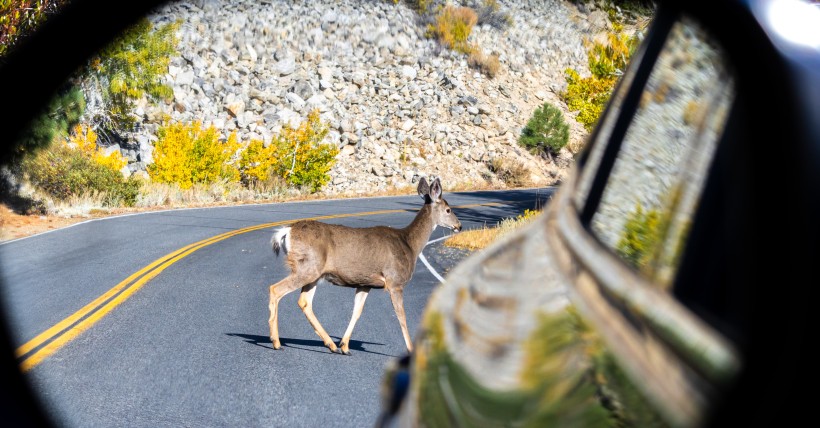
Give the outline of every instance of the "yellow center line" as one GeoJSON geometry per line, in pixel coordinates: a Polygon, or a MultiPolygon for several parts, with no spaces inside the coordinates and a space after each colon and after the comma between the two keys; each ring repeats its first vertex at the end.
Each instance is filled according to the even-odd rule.
{"type": "MultiPolygon", "coordinates": [[[[338,214],[260,224],[220,234],[188,245],[159,258],[130,276],[79,310],[38,335],[21,346],[15,352],[20,362],[21,371],[25,372],[31,369],[89,328],[141,288],[149,281],[173,264],[202,248],[241,234],[291,223],[301,220],[320,220],[386,214],[415,210],[411,209],[397,209],[345,214],[338,214]],[[27,356],[31,351],[49,341],[49,343],[27,356]]],[[[457,209],[481,206],[498,206],[504,204],[492,203],[472,204],[452,207],[457,209]]]]}

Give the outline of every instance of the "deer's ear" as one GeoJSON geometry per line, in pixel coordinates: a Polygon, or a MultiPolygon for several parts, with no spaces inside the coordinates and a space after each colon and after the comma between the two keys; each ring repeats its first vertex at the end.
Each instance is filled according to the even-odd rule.
{"type": "Polygon", "coordinates": [[[431,198],[435,201],[440,201],[442,193],[442,189],[441,186],[440,181],[437,177],[432,183],[430,186],[430,190],[429,194],[431,198]]]}
{"type": "Polygon", "coordinates": [[[425,178],[423,176],[419,181],[418,187],[417,189],[420,196],[424,199],[426,195],[428,195],[430,191],[430,188],[425,178]]]}

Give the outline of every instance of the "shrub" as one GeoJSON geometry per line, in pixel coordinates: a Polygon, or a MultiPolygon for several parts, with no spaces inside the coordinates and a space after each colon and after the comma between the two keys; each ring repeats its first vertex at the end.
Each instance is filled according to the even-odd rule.
{"type": "Polygon", "coordinates": [[[526,126],[525,126],[519,139],[519,144],[527,148],[534,154],[540,154],[544,157],[550,153],[556,153],[568,143],[569,137],[569,129],[563,118],[561,111],[548,103],[544,103],[543,105],[536,109],[526,126]]]}
{"type": "Polygon", "coordinates": [[[162,82],[169,65],[171,55],[175,54],[178,42],[175,35],[180,23],[170,23],[155,29],[147,19],[142,19],[102,50],[100,54],[91,59],[84,78],[84,85],[96,86],[103,96],[103,105],[100,110],[92,112],[92,123],[105,130],[130,129],[136,121],[131,114],[134,101],[146,95],[154,100],[167,99],[173,95],[172,88],[162,82]]]}
{"type": "Polygon", "coordinates": [[[497,54],[485,55],[478,49],[476,49],[470,53],[468,57],[468,65],[479,70],[488,77],[494,78],[498,72],[500,65],[499,57],[497,54]]]}
{"type": "Polygon", "coordinates": [[[640,204],[636,204],[635,210],[628,216],[619,240],[616,246],[616,250],[621,257],[641,272],[648,274],[652,270],[651,262],[659,249],[664,225],[664,218],[658,210],[653,209],[645,211],[640,204]]]}
{"type": "MultiPolygon", "coordinates": [[[[278,136],[274,137],[269,147],[271,149],[270,158],[276,160],[270,164],[270,173],[283,178],[289,183],[296,186],[306,186],[313,192],[317,191],[330,180],[329,172],[335,162],[335,158],[338,153],[338,149],[335,145],[322,143],[329,130],[329,126],[320,120],[318,109],[309,114],[307,119],[296,130],[286,125],[278,136]]],[[[258,162],[266,162],[262,160],[258,162]]]]}
{"type": "Polygon", "coordinates": [[[14,47],[19,39],[23,38],[35,30],[38,26],[52,15],[60,10],[70,0],[0,0],[0,56],[5,55],[8,51],[14,47]]]}
{"type": "Polygon", "coordinates": [[[591,131],[608,101],[617,80],[625,68],[638,42],[637,36],[629,37],[622,35],[608,34],[608,44],[595,43],[589,48],[588,61],[592,76],[585,78],[581,78],[577,71],[570,69],[565,70],[567,82],[567,88],[561,95],[570,110],[578,112],[576,120],[584,125],[587,130],[591,131]]]}
{"type": "Polygon", "coordinates": [[[503,158],[494,158],[488,163],[488,167],[492,173],[496,174],[497,178],[504,182],[507,186],[516,187],[524,186],[530,184],[530,170],[520,162],[511,161],[503,158]]]}
{"type": "Polygon", "coordinates": [[[512,25],[513,21],[512,17],[508,14],[500,11],[500,8],[497,0],[483,0],[481,5],[476,8],[478,17],[477,21],[477,25],[489,25],[497,29],[504,29],[512,25]]]}
{"type": "Polygon", "coordinates": [[[67,136],[70,129],[77,124],[85,109],[85,101],[80,90],[72,87],[58,93],[40,115],[33,119],[26,130],[22,132],[16,144],[12,158],[12,162],[19,162],[25,155],[32,154],[41,149],[48,147],[55,138],[67,136]]]}
{"type": "Polygon", "coordinates": [[[85,152],[73,148],[65,144],[59,144],[40,152],[35,156],[25,159],[24,166],[30,182],[36,187],[52,197],[60,201],[66,201],[71,198],[89,194],[101,194],[104,204],[111,206],[131,206],[135,203],[141,183],[136,177],[125,179],[120,172],[102,164],[98,163],[85,152]]]}
{"type": "Polygon", "coordinates": [[[242,181],[249,186],[255,185],[268,179],[271,175],[273,165],[277,160],[274,156],[274,152],[276,148],[272,145],[265,147],[261,140],[252,140],[241,153],[239,160],[239,169],[242,181]]]}
{"type": "Polygon", "coordinates": [[[590,69],[593,75],[600,78],[619,75],[625,69],[629,59],[637,46],[638,37],[630,37],[624,34],[617,35],[610,32],[607,36],[608,44],[594,43],[589,50],[589,54],[588,61],[590,69]]]}
{"type": "MultiPolygon", "coordinates": [[[[426,13],[430,9],[434,2],[434,0],[407,0],[407,3],[417,12],[421,14],[426,13]]],[[[394,0],[394,4],[398,2],[398,0],[394,0]]]]}
{"type": "Polygon", "coordinates": [[[107,154],[97,145],[98,136],[91,128],[87,126],[78,125],[74,128],[74,132],[69,139],[69,144],[80,151],[87,157],[99,164],[112,170],[119,173],[123,167],[127,165],[127,161],[118,150],[107,154]]]}
{"type": "Polygon", "coordinates": [[[435,23],[428,26],[428,36],[435,38],[445,47],[459,52],[468,54],[476,49],[466,41],[478,19],[476,12],[472,9],[467,7],[455,7],[449,5],[441,9],[435,19],[435,23]]]}
{"type": "Polygon", "coordinates": [[[583,125],[587,131],[591,131],[608,101],[615,83],[615,78],[605,78],[603,79],[593,76],[585,78],[581,78],[575,70],[567,69],[565,71],[567,82],[567,89],[561,94],[570,111],[577,111],[576,120],[583,125]]]}
{"type": "Polygon", "coordinates": [[[153,153],[154,162],[148,166],[148,173],[153,181],[164,183],[176,183],[183,189],[187,189],[196,183],[210,183],[222,180],[234,182],[239,180],[239,172],[230,162],[240,147],[235,134],[231,134],[225,142],[218,141],[218,131],[213,125],[203,130],[200,121],[189,124],[172,123],[163,125],[158,132],[158,141],[154,144],[153,153]]]}

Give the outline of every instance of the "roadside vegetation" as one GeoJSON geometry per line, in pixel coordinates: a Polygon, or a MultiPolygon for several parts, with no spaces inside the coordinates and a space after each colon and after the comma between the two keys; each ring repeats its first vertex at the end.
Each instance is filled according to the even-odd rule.
{"type": "Polygon", "coordinates": [[[50,17],[71,1],[69,0],[0,0],[0,57],[4,56],[9,52],[13,50],[16,45],[50,17]]]}
{"type": "Polygon", "coordinates": [[[569,128],[564,120],[562,112],[557,108],[547,103],[545,103],[536,109],[527,124],[523,129],[518,141],[520,145],[528,149],[532,154],[540,156],[543,158],[550,158],[566,146],[569,140],[569,128]]]}
{"type": "Polygon", "coordinates": [[[444,241],[445,246],[473,251],[483,249],[503,236],[520,227],[531,222],[541,211],[526,209],[523,213],[515,217],[507,218],[501,221],[494,227],[483,227],[480,229],[467,230],[454,235],[444,241]]]}
{"type": "Polygon", "coordinates": [[[610,97],[617,81],[622,75],[632,55],[642,39],[649,22],[645,17],[652,15],[652,2],[637,0],[623,0],[617,1],[607,0],[595,2],[601,9],[606,10],[612,25],[612,31],[607,33],[603,40],[594,41],[590,40],[585,41],[588,54],[589,75],[584,77],[582,71],[571,69],[565,70],[567,88],[560,94],[570,111],[577,113],[575,119],[583,125],[588,132],[592,130],[610,97]],[[631,33],[626,30],[629,25],[637,30],[631,33]]]}
{"type": "MultiPolygon", "coordinates": [[[[339,149],[323,142],[330,127],[313,111],[299,126],[286,126],[269,140],[239,141],[236,135],[200,122],[178,123],[167,121],[159,128],[146,173],[132,174],[120,150],[141,119],[136,115],[138,102],[163,103],[173,98],[172,89],[164,81],[171,58],[178,54],[179,21],[156,26],[144,19],[135,24],[88,62],[58,90],[51,102],[19,137],[12,162],[0,171],[0,201],[12,201],[17,211],[33,214],[55,213],[67,205],[93,206],[103,209],[251,201],[271,201],[313,195],[327,185],[339,149]]],[[[567,70],[567,89],[561,96],[580,121],[590,130],[639,40],[639,34],[627,36],[625,25],[635,26],[635,17],[646,13],[646,2],[635,0],[612,1],[596,0],[599,7],[606,7],[614,30],[604,42],[588,43],[591,77],[582,77],[579,71],[567,70]]],[[[404,0],[417,13],[425,35],[456,55],[463,55],[469,65],[491,79],[503,70],[498,54],[490,47],[480,46],[472,34],[477,25],[503,32],[515,22],[496,0],[472,0],[455,3],[442,0],[404,0]]],[[[33,30],[71,1],[67,0],[0,0],[0,60],[33,30]]],[[[568,144],[568,127],[559,109],[546,103],[537,108],[520,136],[519,145],[548,160],[568,144]]],[[[498,158],[487,161],[488,172],[512,188],[531,184],[531,170],[514,160],[498,158]]],[[[400,161],[408,162],[404,152],[400,161]]],[[[476,190],[482,184],[471,183],[476,190]]]]}
{"type": "MultiPolygon", "coordinates": [[[[425,30],[426,37],[436,40],[441,47],[465,55],[469,66],[479,71],[489,78],[495,77],[500,70],[501,66],[498,53],[484,48],[470,38],[474,27],[478,25],[488,25],[492,28],[502,31],[512,25],[514,21],[510,15],[502,10],[497,0],[476,0],[464,2],[459,6],[454,5],[449,2],[441,0],[406,0],[407,4],[418,13],[425,30]]],[[[400,0],[392,0],[397,4],[400,0]]]]}
{"type": "MultiPolygon", "coordinates": [[[[329,173],[338,151],[335,145],[322,143],[330,128],[314,110],[299,126],[286,126],[269,140],[238,141],[235,134],[225,135],[218,129],[198,123],[165,123],[159,130],[146,175],[131,174],[127,167],[128,160],[121,155],[120,148],[140,119],[135,113],[137,102],[165,103],[173,97],[172,89],[164,80],[171,58],[177,54],[179,21],[157,26],[143,19],[124,32],[69,79],[50,103],[18,139],[17,149],[10,164],[4,167],[0,179],[0,198],[18,211],[30,214],[46,214],[61,210],[67,205],[94,206],[105,208],[282,199],[286,194],[317,193],[330,179],[329,173]]],[[[0,57],[68,1],[0,0],[0,57]]]]}

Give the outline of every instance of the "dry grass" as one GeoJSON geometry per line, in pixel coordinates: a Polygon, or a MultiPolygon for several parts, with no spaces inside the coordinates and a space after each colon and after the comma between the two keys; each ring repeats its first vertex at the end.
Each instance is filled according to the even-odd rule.
{"type": "Polygon", "coordinates": [[[493,159],[489,162],[488,167],[497,177],[507,185],[511,187],[523,187],[531,185],[531,172],[526,166],[519,162],[498,157],[493,159]]]}
{"type": "Polygon", "coordinates": [[[436,38],[442,46],[463,53],[469,53],[475,49],[467,40],[471,32],[473,27],[478,22],[478,17],[476,13],[473,9],[466,7],[456,7],[449,5],[444,7],[436,17],[435,22],[428,27],[428,36],[436,38]]]}
{"type": "Polygon", "coordinates": [[[519,227],[532,221],[541,211],[527,209],[524,213],[514,218],[507,218],[498,223],[497,227],[489,228],[485,226],[480,229],[475,229],[466,231],[456,234],[444,241],[444,245],[455,248],[459,248],[474,251],[485,248],[498,239],[519,227]]]}
{"type": "Polygon", "coordinates": [[[142,188],[135,204],[136,208],[157,207],[182,207],[216,205],[226,203],[257,202],[272,202],[286,200],[291,196],[296,197],[303,192],[299,190],[288,190],[284,184],[266,183],[255,184],[248,188],[239,183],[229,182],[219,182],[210,184],[195,184],[189,189],[181,189],[178,185],[162,183],[145,183],[142,188]]]}
{"type": "Polygon", "coordinates": [[[468,61],[468,65],[473,68],[477,69],[490,78],[494,78],[497,74],[500,68],[499,54],[484,55],[478,48],[469,54],[468,61]]]}

